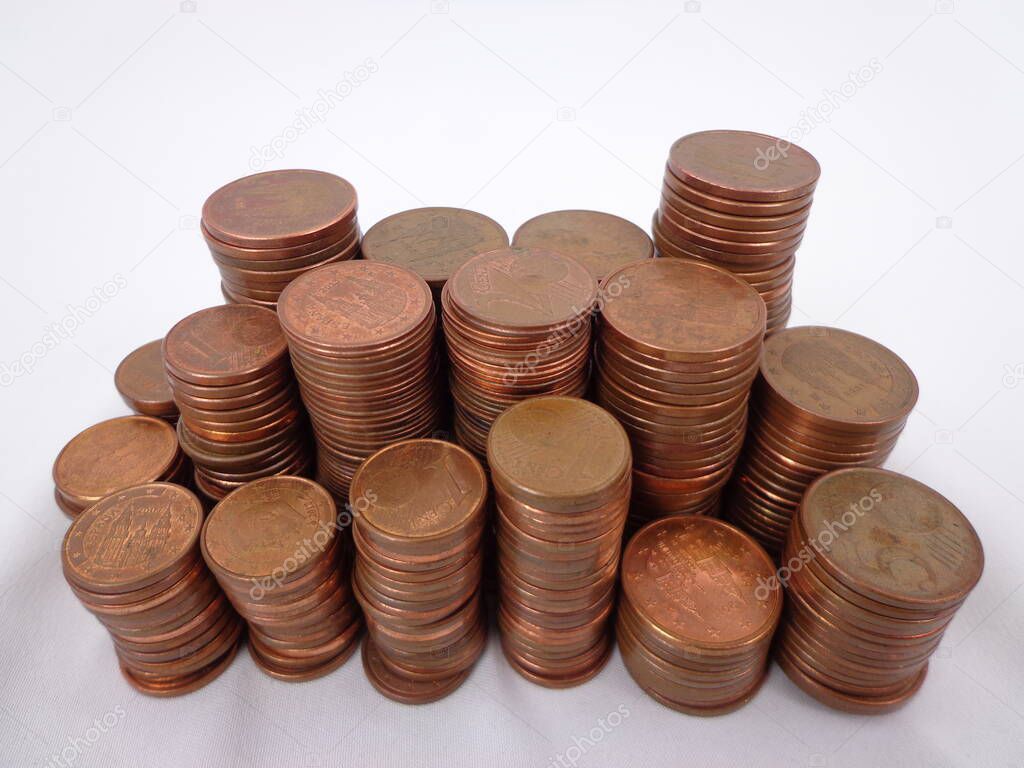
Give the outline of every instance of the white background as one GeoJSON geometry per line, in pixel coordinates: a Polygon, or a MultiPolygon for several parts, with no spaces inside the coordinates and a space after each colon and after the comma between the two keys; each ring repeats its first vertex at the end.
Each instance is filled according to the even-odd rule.
{"type": "Polygon", "coordinates": [[[989,2],[914,0],[859,2],[604,2],[441,2],[220,2],[200,0],[193,13],[173,2],[5,2],[0,23],[0,283],[2,451],[0,466],[0,764],[43,766],[77,737],[71,765],[551,765],[705,765],[1024,765],[1024,482],[1021,430],[1024,425],[1024,267],[1020,248],[1024,71],[1021,4],[989,2]],[[377,71],[265,167],[315,167],[341,174],[358,187],[363,229],[391,212],[422,205],[468,206],[490,215],[511,231],[539,211],[573,207],[612,211],[648,228],[668,147],[679,135],[706,128],[744,128],[782,135],[861,67],[877,62],[881,70],[800,139],[824,168],[796,274],[794,324],[831,323],[874,337],[904,356],[921,380],[921,400],[888,466],[927,482],[960,505],[978,529],[988,556],[984,578],[951,627],[922,691],[902,712],[875,719],[833,713],[800,693],[776,667],[757,700],[738,713],[709,721],[665,710],[639,693],[617,656],[597,679],[575,690],[549,691],[530,685],[506,666],[494,640],[465,686],[437,705],[411,709],[384,700],[365,681],[358,658],[320,682],[288,686],[259,673],[245,654],[209,688],[177,700],[146,700],[121,681],[108,637],[72,596],[61,576],[57,546],[68,522],[51,501],[50,463],[64,442],[89,424],[124,412],[111,376],[122,355],[200,307],[220,303],[217,274],[196,226],[202,202],[215,187],[249,172],[253,148],[267,144],[366,59],[377,71]],[[121,278],[126,284],[89,316],[74,313],[104,282],[121,278]],[[72,317],[73,334],[37,355],[47,327],[72,317]],[[598,723],[622,704],[629,715],[607,734],[598,723]],[[10,380],[7,366],[27,353],[34,370],[10,380]],[[113,728],[90,731],[106,715],[113,728]]]}

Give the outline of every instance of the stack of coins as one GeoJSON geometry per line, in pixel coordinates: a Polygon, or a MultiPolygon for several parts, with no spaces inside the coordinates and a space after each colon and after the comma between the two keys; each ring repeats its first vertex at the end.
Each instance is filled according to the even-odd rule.
{"type": "Polygon", "coordinates": [[[774,565],[762,548],[748,536],[724,522],[706,517],[676,516],[650,522],[631,539],[623,554],[622,592],[617,621],[618,640],[624,663],[635,681],[653,698],[667,707],[689,714],[710,716],[730,712],[746,704],[760,687],[766,675],[771,640],[780,618],[783,603],[781,589],[758,589],[774,575],[774,565]]]}
{"type": "Polygon", "coordinates": [[[716,130],[690,134],[676,141],[671,147],[664,178],[660,205],[653,222],[654,240],[661,256],[705,260],[731,271],[753,286],[766,302],[768,333],[785,326],[791,310],[795,256],[804,232],[820,168],[813,156],[790,142],[761,134],[739,131],[716,130]]]}
{"type": "Polygon", "coordinates": [[[188,484],[192,467],[181,450],[173,427],[163,420],[147,416],[126,416],[103,421],[79,433],[61,450],[54,463],[52,474],[55,485],[55,502],[64,513],[73,518],[108,495],[135,485],[162,481],[188,484]]]}
{"type": "Polygon", "coordinates": [[[438,427],[441,410],[437,387],[436,322],[430,291],[424,280],[405,268],[387,264],[356,261],[322,267],[293,282],[281,295],[278,315],[288,341],[292,361],[318,445],[318,478],[341,504],[347,503],[350,481],[361,462],[380,448],[402,440],[430,436],[438,427]]]}
{"type": "Polygon", "coordinates": [[[258,667],[271,676],[290,682],[317,678],[341,666],[355,650],[362,623],[351,589],[348,538],[342,535],[334,502],[326,490],[311,480],[287,475],[256,480],[229,494],[213,508],[202,530],[201,546],[204,559],[236,610],[248,622],[250,654],[258,667]]]}
{"type": "Polygon", "coordinates": [[[757,539],[774,557],[781,551],[792,517],[808,484],[827,471],[853,466],[880,466],[891,452],[918,397],[918,387],[914,374],[896,354],[874,341],[844,330],[809,326],[783,330],[766,340],[751,405],[750,430],[724,506],[726,517],[757,539]]]}
{"type": "Polygon", "coordinates": [[[384,448],[365,461],[356,474],[350,491],[350,507],[357,511],[353,533],[358,552],[353,579],[355,592],[367,619],[368,636],[363,646],[363,663],[368,679],[384,696],[405,703],[426,703],[448,695],[464,682],[486,643],[486,623],[481,601],[482,539],[486,524],[487,481],[480,463],[464,449],[445,441],[409,440],[384,448]]]}
{"type": "Polygon", "coordinates": [[[598,282],[602,282],[605,277],[624,265],[654,256],[654,247],[649,236],[635,224],[612,214],[585,210],[563,210],[539,215],[522,224],[513,236],[513,246],[549,250],[574,258],[586,267],[598,282]]]}
{"type": "Polygon", "coordinates": [[[164,482],[134,486],[108,496],[78,517],[65,535],[62,550],[62,564],[66,580],[83,605],[101,621],[111,635],[124,677],[140,692],[156,696],[180,695],[201,687],[217,677],[232,661],[245,628],[200,556],[199,538],[203,522],[203,508],[197,497],[185,488],[164,482]]]}
{"type": "Polygon", "coordinates": [[[115,386],[125,403],[136,413],[162,418],[175,423],[179,414],[164,367],[162,353],[162,338],[148,343],[131,352],[118,366],[114,376],[115,386]]]}
{"type": "Polygon", "coordinates": [[[442,207],[424,207],[394,214],[374,224],[363,237],[361,250],[363,259],[402,266],[421,276],[431,288],[435,301],[439,305],[441,291],[447,281],[464,262],[478,254],[509,246],[508,234],[497,222],[484,215],[465,209],[442,207]]]}
{"type": "Polygon", "coordinates": [[[308,170],[279,170],[243,177],[220,188],[209,197],[203,206],[201,228],[212,256],[221,274],[223,294],[229,303],[255,304],[274,310],[280,293],[289,282],[324,264],[352,259],[359,254],[360,232],[356,216],[357,201],[355,189],[345,180],[330,173],[308,170]]]}
{"type": "Polygon", "coordinates": [[[495,418],[507,408],[526,398],[541,395],[581,396],[587,391],[592,312],[597,300],[598,284],[583,265],[571,258],[545,250],[507,247],[476,256],[460,267],[446,285],[442,295],[443,322],[450,364],[450,386],[455,405],[454,424],[457,440],[481,458],[485,456],[488,431],[495,418]]]}
{"type": "Polygon", "coordinates": [[[631,455],[628,436],[610,413],[587,401],[565,397],[542,397],[527,400],[507,410],[495,422],[488,439],[488,455],[495,494],[500,600],[499,622],[504,653],[514,669],[531,681],[549,687],[566,687],[582,683],[600,672],[612,648],[610,629],[622,536],[629,504],[631,455]]]}
{"type": "Polygon", "coordinates": [[[786,587],[786,610],[775,648],[775,658],[793,682],[823,704],[852,713],[871,714],[892,711],[919,691],[927,671],[929,657],[940,644],[946,627],[980,578],[984,559],[981,543],[967,518],[948,500],[921,483],[895,473],[873,468],[853,468],[831,472],[809,486],[786,541],[785,566],[779,571],[786,587]]]}
{"type": "Polygon", "coordinates": [[[182,448],[195,462],[195,482],[199,490],[210,500],[218,500],[250,480],[277,474],[306,474],[312,463],[307,424],[290,367],[286,342],[274,312],[256,306],[226,305],[200,310],[177,323],[166,336],[163,348],[164,362],[175,400],[181,415],[177,429],[182,448]]]}
{"type": "Polygon", "coordinates": [[[595,398],[622,422],[630,436],[634,455],[632,527],[662,515],[678,513],[708,514],[716,511],[721,490],[732,471],[744,437],[749,389],[757,371],[765,325],[765,305],[749,285],[727,272],[708,264],[683,260],[651,259],[622,268],[608,276],[596,350],[595,398]]]}

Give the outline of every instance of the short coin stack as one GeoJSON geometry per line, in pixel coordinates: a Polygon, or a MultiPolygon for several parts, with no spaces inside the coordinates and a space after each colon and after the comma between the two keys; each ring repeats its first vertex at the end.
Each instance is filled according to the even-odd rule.
{"type": "Polygon", "coordinates": [[[765,306],[753,289],[738,278],[712,265],[673,259],[652,259],[621,268],[608,277],[595,352],[597,373],[595,386],[596,400],[624,424],[634,448],[633,527],[655,517],[676,513],[713,514],[740,449],[746,423],[749,389],[755,376],[765,327],[765,306]]]}
{"type": "Polygon", "coordinates": [[[163,420],[148,416],[126,416],[103,421],[76,435],[62,450],[55,460],[52,472],[55,488],[55,499],[59,508],[72,518],[110,494],[135,485],[161,481],[188,484],[192,466],[181,450],[173,427],[163,420]]]}
{"type": "Polygon", "coordinates": [[[350,504],[357,514],[353,533],[358,552],[353,579],[355,591],[367,619],[368,637],[363,646],[363,663],[368,679],[386,697],[413,705],[438,700],[460,686],[486,646],[486,622],[481,600],[482,540],[486,525],[487,481],[480,463],[463,448],[440,440],[408,440],[380,450],[363,463],[352,482],[350,504]]]}
{"type": "Polygon", "coordinates": [[[278,315],[287,338],[292,361],[318,444],[318,478],[341,504],[347,503],[350,481],[361,462],[380,448],[397,441],[430,436],[438,427],[441,408],[437,386],[436,319],[430,291],[423,279],[404,268],[388,264],[356,261],[326,266],[295,281],[282,293],[278,315]]]}
{"type": "Polygon", "coordinates": [[[306,474],[312,463],[307,424],[289,362],[286,341],[273,311],[249,305],[224,305],[199,311],[178,322],[164,338],[164,363],[179,411],[178,434],[183,450],[194,460],[196,485],[202,494],[215,502],[250,480],[277,474],[306,474]]]}
{"type": "Polygon", "coordinates": [[[586,400],[564,397],[539,397],[515,405],[496,419],[487,444],[495,496],[500,598],[499,624],[503,650],[512,667],[529,680],[548,687],[567,687],[587,681],[601,670],[611,651],[611,622],[622,535],[629,505],[631,454],[627,434],[610,414],[586,400]]]}
{"type": "Polygon", "coordinates": [[[571,258],[548,251],[523,248],[507,248],[484,253],[466,262],[447,283],[442,294],[443,321],[450,364],[450,384],[455,406],[455,434],[460,443],[482,458],[486,453],[487,434],[494,419],[508,407],[526,398],[545,394],[580,396],[587,390],[592,313],[597,299],[597,283],[584,266],[571,258]]]}
{"type": "Polygon", "coordinates": [[[795,684],[826,705],[849,712],[873,715],[898,708],[919,690],[926,674],[929,658],[941,642],[946,627],[982,575],[984,557],[981,544],[971,524],[953,504],[923,484],[902,475],[874,468],[852,468],[826,474],[808,488],[787,540],[782,573],[787,573],[785,615],[776,641],[775,658],[795,684]]]}
{"type": "Polygon", "coordinates": [[[356,647],[362,623],[350,584],[350,558],[347,538],[339,532],[336,505],[326,490],[311,480],[290,476],[277,476],[254,481],[228,495],[213,508],[203,528],[201,542],[203,557],[232,604],[249,625],[249,650],[257,666],[272,677],[288,681],[301,681],[320,677],[345,663],[356,647]]]}
{"type": "Polygon", "coordinates": [[[102,622],[111,635],[124,677],[139,691],[153,696],[174,696],[194,690],[213,680],[232,662],[245,628],[200,556],[199,538],[203,522],[203,508],[196,495],[179,486],[163,482],[134,486],[108,496],[77,518],[66,534],[61,554],[65,579],[86,608],[102,622]]]}
{"type": "Polygon", "coordinates": [[[770,558],[752,539],[726,523],[706,517],[676,516],[650,522],[631,539],[623,554],[622,591],[616,631],[625,666],[638,684],[654,699],[675,710],[694,715],[718,715],[733,711],[748,702],[760,687],[766,675],[770,643],[782,611],[781,589],[758,589],[775,574],[770,558]]]}
{"type": "Polygon", "coordinates": [[[162,338],[148,343],[131,352],[118,366],[114,376],[115,386],[125,403],[136,413],[162,418],[175,423],[179,415],[165,371],[162,354],[162,338]]]}
{"type": "Polygon", "coordinates": [[[715,130],[689,134],[672,144],[664,178],[660,207],[654,217],[653,228],[655,243],[661,255],[707,261],[732,271],[754,287],[768,307],[767,329],[769,333],[785,326],[791,310],[792,283],[796,252],[801,242],[821,168],[814,157],[800,147],[774,137],[742,131],[715,130]]]}
{"type": "Polygon", "coordinates": [[[203,206],[201,228],[212,256],[221,274],[223,295],[231,303],[254,304],[274,310],[280,293],[290,281],[322,265],[354,258],[359,254],[360,233],[356,215],[357,201],[355,189],[345,180],[332,174],[314,170],[279,170],[243,177],[220,188],[209,197],[203,206]]]}
{"type": "Polygon", "coordinates": [[[586,267],[599,282],[619,268],[627,264],[654,256],[654,248],[650,238],[640,227],[620,217],[607,213],[584,210],[564,210],[541,214],[522,224],[513,236],[513,246],[549,250],[574,258],[586,267]]]}
{"type": "Polygon", "coordinates": [[[808,484],[824,473],[848,466],[881,466],[893,448],[918,397],[918,386],[912,371],[896,354],[874,341],[848,331],[822,327],[808,326],[782,330],[767,339],[752,399],[750,429],[724,505],[725,517],[752,535],[775,557],[781,550],[792,517],[808,484]]]}

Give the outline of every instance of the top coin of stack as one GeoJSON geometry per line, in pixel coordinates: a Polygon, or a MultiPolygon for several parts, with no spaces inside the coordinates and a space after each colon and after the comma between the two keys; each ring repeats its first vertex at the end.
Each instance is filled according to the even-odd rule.
{"type": "Polygon", "coordinates": [[[612,214],[586,210],[565,210],[541,214],[522,224],[513,236],[513,246],[548,250],[572,257],[584,265],[599,282],[619,268],[627,264],[654,256],[654,247],[649,236],[635,224],[612,214]]]}
{"type": "Polygon", "coordinates": [[[468,260],[447,283],[442,294],[442,317],[449,355],[451,391],[455,402],[455,433],[460,443],[482,458],[486,455],[487,434],[494,419],[507,408],[528,397],[546,394],[580,396],[586,391],[589,375],[589,344],[591,336],[591,316],[598,294],[597,282],[583,266],[574,259],[549,251],[525,248],[505,248],[485,253],[468,260]]]}
{"type": "Polygon", "coordinates": [[[196,485],[205,496],[216,501],[252,479],[278,474],[303,474],[311,463],[305,417],[290,367],[286,342],[275,313],[261,307],[242,305],[223,305],[201,310],[179,321],[166,335],[163,347],[165,368],[181,415],[177,429],[182,448],[194,460],[196,485]]]}
{"type": "Polygon", "coordinates": [[[948,624],[982,575],[984,558],[981,543],[972,525],[954,505],[935,491],[910,478],[877,468],[851,468],[825,474],[809,487],[791,527],[786,546],[786,610],[775,648],[775,657],[794,683],[823,703],[836,709],[863,714],[887,713],[903,704],[921,687],[931,654],[939,647],[948,624]]]}
{"type": "Polygon", "coordinates": [[[137,415],[114,418],[94,425],[75,436],[61,451],[54,462],[52,474],[55,485],[55,499],[58,507],[70,517],[74,517],[103,498],[117,491],[140,484],[161,481],[187,484],[190,470],[189,463],[179,446],[173,427],[165,421],[154,417],[137,415]]]}
{"type": "Polygon", "coordinates": [[[163,363],[162,350],[162,339],[158,339],[141,346],[124,358],[115,371],[115,386],[125,403],[136,413],[167,419],[173,423],[177,420],[179,413],[172,394],[163,363]]]}
{"type": "Polygon", "coordinates": [[[632,524],[665,514],[713,512],[743,442],[749,390],[757,371],[765,325],[765,306],[751,287],[736,277],[710,264],[672,259],[649,259],[622,268],[606,278],[595,353],[597,401],[617,417],[629,433],[634,455],[632,524]]]}
{"type": "Polygon", "coordinates": [[[841,329],[807,326],[782,330],[766,340],[751,403],[750,429],[729,489],[725,516],[757,539],[774,557],[781,550],[791,518],[808,484],[822,474],[846,466],[880,466],[892,450],[918,397],[918,384],[911,370],[896,354],[871,339],[841,329]]]}
{"type": "Polygon", "coordinates": [[[746,131],[716,130],[690,134],[676,141],[671,147],[665,173],[660,205],[653,222],[654,241],[661,255],[708,261],[736,273],[758,291],[768,307],[767,328],[768,334],[785,326],[791,310],[792,282],[796,252],[802,240],[820,168],[813,156],[799,147],[781,139],[746,131]]]}
{"type": "Polygon", "coordinates": [[[253,304],[274,309],[280,293],[290,281],[323,264],[352,259],[359,253],[360,233],[356,216],[357,200],[355,190],[348,181],[329,173],[310,170],[281,170],[261,173],[241,178],[218,189],[205,202],[202,212],[201,230],[222,278],[222,292],[230,303],[253,304]]]}
{"type": "Polygon", "coordinates": [[[464,262],[478,254],[508,246],[508,235],[498,223],[488,217],[470,210],[444,207],[425,207],[399,212],[379,221],[368,230],[362,240],[361,251],[362,259],[403,266],[421,276],[429,285],[437,305],[445,283],[464,262]]]}

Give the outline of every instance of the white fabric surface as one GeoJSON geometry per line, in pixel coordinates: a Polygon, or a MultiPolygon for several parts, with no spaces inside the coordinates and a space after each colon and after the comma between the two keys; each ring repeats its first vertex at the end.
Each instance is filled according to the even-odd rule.
{"type": "Polygon", "coordinates": [[[7,3],[0,26],[0,206],[4,223],[0,281],[2,456],[0,463],[0,764],[15,766],[441,765],[590,766],[650,765],[857,766],[868,764],[1006,766],[1024,762],[1024,473],[1020,472],[1024,413],[1024,274],[1019,247],[1024,10],[1012,3],[915,0],[863,3],[653,2],[542,2],[197,2],[7,3]],[[88,424],[123,413],[111,375],[121,356],[193,310],[220,302],[215,270],[196,227],[201,204],[212,189],[255,168],[254,147],[277,147],[268,167],[312,167],[338,172],[359,188],[363,229],[386,214],[421,205],[466,205],[498,219],[509,231],[540,211],[574,207],[612,211],[648,227],[668,146],[679,135],[704,128],[739,127],[785,135],[793,126],[824,167],[807,236],[799,255],[793,324],[832,323],[875,337],[904,356],[921,380],[921,401],[889,465],[931,484],[961,506],[981,533],[987,556],[986,574],[952,626],[919,696],[900,713],[875,719],[836,714],[801,694],[777,668],[753,704],[727,717],[705,721],[675,714],[642,696],[616,656],[597,680],[572,691],[547,691],[524,682],[503,661],[494,640],[467,684],[443,703],[412,709],[381,699],[364,679],[358,657],[321,682],[287,686],[259,673],[244,653],[219,681],[198,693],[172,701],[137,696],[118,676],[110,641],[63,583],[57,550],[67,522],[51,501],[50,463],[64,442],[88,424]],[[121,277],[125,283],[91,312],[80,312],[95,289],[121,277]],[[360,64],[372,70],[360,85],[324,95],[360,64]],[[48,327],[65,320],[75,329],[50,347],[38,347],[48,327]],[[325,112],[296,135],[286,131],[297,113],[325,112]],[[10,377],[7,365],[26,354],[32,373],[10,377]],[[807,109],[828,110],[829,121],[799,124],[807,109]],[[876,69],[869,82],[844,86],[861,66],[876,69]]]}

